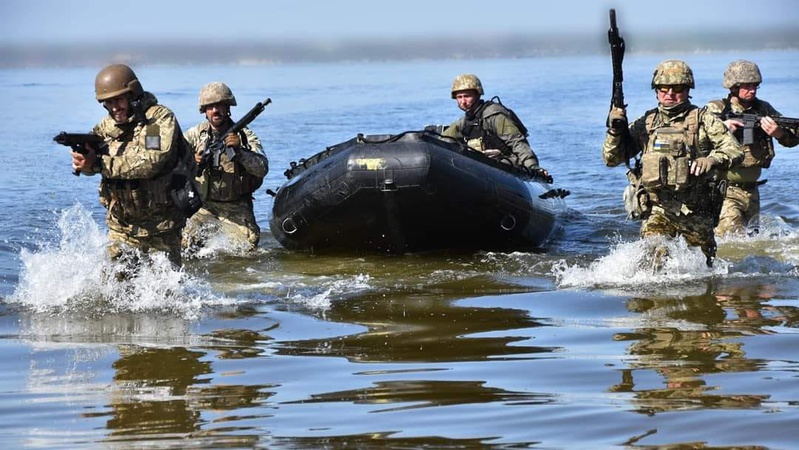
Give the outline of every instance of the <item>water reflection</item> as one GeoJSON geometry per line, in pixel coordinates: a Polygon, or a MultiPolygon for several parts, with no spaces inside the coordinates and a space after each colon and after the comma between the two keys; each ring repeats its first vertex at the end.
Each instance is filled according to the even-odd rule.
{"type": "Polygon", "coordinates": [[[771,396],[754,393],[725,394],[724,379],[712,375],[723,374],[749,374],[763,370],[769,361],[747,357],[745,345],[746,339],[752,336],[773,333],[771,326],[795,326],[799,308],[791,306],[776,306],[768,304],[778,290],[772,283],[754,283],[750,280],[721,283],[713,280],[702,286],[703,291],[693,295],[675,296],[633,297],[627,303],[627,309],[642,315],[642,326],[630,332],[616,333],[614,340],[631,342],[627,352],[635,357],[629,368],[621,371],[621,381],[609,389],[614,392],[628,392],[633,394],[633,402],[638,412],[649,414],[674,410],[708,408],[750,408],[759,406],[771,396]],[[654,384],[651,373],[656,373],[663,381],[654,384]]]}
{"type": "Polygon", "coordinates": [[[532,355],[553,353],[556,348],[525,345],[516,342],[528,341],[528,337],[516,337],[502,331],[540,327],[544,326],[529,316],[527,310],[504,308],[485,308],[454,306],[453,301],[460,297],[443,295],[417,294],[404,295],[392,299],[380,294],[367,294],[355,299],[334,303],[325,315],[330,321],[360,324],[368,328],[366,332],[329,339],[315,339],[285,342],[279,353],[291,355],[322,355],[342,357],[355,362],[430,362],[479,361],[511,355],[515,358],[533,357],[532,355]],[[496,336],[475,335],[496,331],[496,336]]]}
{"type": "Polygon", "coordinates": [[[175,347],[166,349],[144,348],[137,346],[120,346],[120,358],[112,365],[115,371],[114,380],[114,389],[111,402],[112,416],[107,422],[110,439],[122,435],[146,435],[196,432],[199,428],[200,412],[190,407],[186,397],[189,387],[203,382],[200,376],[212,373],[210,363],[201,361],[204,352],[191,351],[181,347],[175,347]]]}
{"type": "Polygon", "coordinates": [[[310,400],[305,400],[296,403],[335,402],[352,402],[356,404],[367,404],[386,405],[381,409],[372,412],[384,412],[438,406],[447,406],[476,403],[511,402],[517,405],[542,405],[556,403],[555,395],[524,392],[513,392],[501,389],[488,387],[483,382],[465,381],[461,382],[451,381],[407,380],[406,381],[380,382],[369,388],[313,395],[310,400]]]}

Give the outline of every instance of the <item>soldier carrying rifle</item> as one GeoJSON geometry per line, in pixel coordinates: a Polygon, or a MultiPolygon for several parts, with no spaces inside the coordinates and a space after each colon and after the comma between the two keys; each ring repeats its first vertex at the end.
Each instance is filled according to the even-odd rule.
{"type": "MultiPolygon", "coordinates": [[[[635,207],[631,215],[642,220],[641,237],[661,236],[675,238],[681,235],[689,245],[700,247],[706,257],[708,266],[712,265],[717,250],[713,232],[721,203],[723,184],[718,182],[714,176],[717,169],[728,169],[738,164],[743,156],[741,148],[719,118],[692,104],[688,94],[695,84],[692,70],[684,61],[666,59],[655,67],[651,82],[658,105],[628,125],[623,97],[615,92],[620,87],[621,55],[615,50],[612,54],[614,65],[614,93],[607,121],[608,130],[602,148],[603,159],[607,166],[612,167],[627,163],[632,157],[637,161],[634,174],[636,189],[633,194],[635,207]]],[[[652,267],[656,271],[662,268],[668,253],[667,247],[656,243],[653,247],[652,267]]],[[[615,22],[615,12],[611,9],[611,28],[608,33],[611,49],[623,49],[615,22]]]]}
{"type": "Polygon", "coordinates": [[[201,186],[203,206],[187,224],[184,234],[184,247],[191,254],[204,245],[207,238],[220,232],[229,237],[234,248],[249,250],[255,249],[260,239],[260,228],[255,218],[253,206],[253,194],[260,186],[268,171],[268,161],[259,138],[246,126],[255,119],[272,100],[257,103],[245,116],[235,123],[231,118],[231,107],[238,104],[229,86],[221,82],[211,82],[201,88],[198,102],[199,112],[205,115],[206,120],[186,131],[186,138],[193,150],[199,169],[197,180],[201,186]]]}
{"type": "Polygon", "coordinates": [[[725,71],[722,86],[730,90],[727,98],[711,101],[706,108],[720,117],[728,128],[743,145],[745,158],[740,166],[724,172],[728,185],[720,216],[719,223],[715,230],[716,235],[721,236],[728,234],[741,235],[748,230],[753,233],[759,232],[759,222],[760,202],[759,187],[768,180],[759,180],[762,170],[770,167],[774,155],[774,138],[784,147],[793,147],[799,144],[796,128],[799,123],[799,119],[785,118],[767,102],[757,98],[757,91],[763,79],[759,67],[751,61],[738,60],[730,63],[725,71]]]}

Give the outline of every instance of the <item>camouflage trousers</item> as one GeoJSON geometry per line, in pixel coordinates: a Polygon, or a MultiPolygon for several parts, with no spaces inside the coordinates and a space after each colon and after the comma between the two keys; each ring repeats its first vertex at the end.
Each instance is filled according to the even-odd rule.
{"type": "Polygon", "coordinates": [[[109,230],[108,236],[109,240],[108,253],[113,261],[117,261],[132,250],[137,250],[145,255],[157,252],[164,252],[171,263],[177,268],[182,267],[181,246],[181,229],[178,228],[147,236],[135,236],[117,231],[109,230]]]}
{"type": "Polygon", "coordinates": [[[685,215],[675,213],[658,206],[653,206],[651,213],[648,218],[643,221],[641,228],[641,236],[645,238],[655,236],[664,236],[672,238],[682,236],[689,245],[699,247],[707,259],[707,264],[711,265],[716,253],[717,247],[713,230],[715,218],[694,213],[685,215]]]}
{"type": "Polygon", "coordinates": [[[720,215],[719,223],[714,231],[717,236],[722,236],[727,234],[740,235],[744,235],[749,227],[757,229],[759,225],[760,201],[759,190],[757,186],[753,186],[750,190],[730,184],[727,189],[720,215]]]}
{"type": "Polygon", "coordinates": [[[248,250],[255,249],[260,239],[260,228],[257,223],[254,215],[252,199],[248,199],[232,202],[225,202],[205,201],[202,208],[189,219],[184,230],[183,244],[185,248],[190,249],[203,245],[209,236],[219,233],[223,233],[235,243],[244,243],[248,250]]]}

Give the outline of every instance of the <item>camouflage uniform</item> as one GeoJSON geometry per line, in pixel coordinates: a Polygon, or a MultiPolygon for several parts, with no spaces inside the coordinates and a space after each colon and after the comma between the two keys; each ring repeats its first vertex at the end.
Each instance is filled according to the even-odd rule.
{"type": "MultiPolygon", "coordinates": [[[[516,167],[523,167],[531,169],[539,169],[539,160],[531,148],[527,139],[527,130],[514,113],[498,102],[479,100],[472,109],[466,112],[464,116],[455,121],[444,131],[443,135],[456,139],[463,139],[471,149],[481,152],[491,149],[500,150],[504,156],[500,160],[516,167]]],[[[474,89],[479,95],[483,94],[482,84],[476,76],[469,74],[456,76],[452,89],[452,99],[457,91],[474,89]]]]}
{"type": "MultiPolygon", "coordinates": [[[[185,239],[184,246],[189,247],[201,245],[204,237],[219,230],[225,230],[234,240],[247,242],[250,249],[254,249],[260,240],[260,230],[254,215],[252,194],[261,184],[268,171],[268,162],[258,138],[251,130],[245,128],[240,134],[242,145],[233,161],[224,152],[220,157],[220,164],[219,168],[206,167],[197,179],[200,184],[203,198],[203,207],[191,218],[184,231],[185,239]]],[[[210,123],[206,121],[188,130],[185,136],[191,147],[197,152],[204,152],[207,143],[222,138],[211,127],[210,123]]],[[[229,121],[223,128],[229,127],[233,123],[229,121]]]]}
{"type": "MultiPolygon", "coordinates": [[[[743,146],[744,159],[740,166],[731,169],[723,174],[728,181],[728,188],[722,208],[719,223],[715,230],[716,234],[720,236],[727,234],[743,234],[750,225],[756,230],[759,224],[760,198],[758,185],[764,183],[758,181],[763,169],[770,167],[771,161],[775,155],[773,139],[757,126],[754,131],[754,143],[743,146]]],[[[780,117],[783,116],[766,101],[755,98],[751,105],[745,106],[737,96],[738,85],[747,83],[760,84],[762,79],[759,69],[755,64],[748,61],[740,60],[731,63],[726,70],[723,85],[732,91],[726,98],[709,102],[706,109],[724,119],[729,114],[751,113],[759,116],[780,117]]],[[[783,135],[777,140],[783,147],[793,147],[799,145],[799,138],[794,130],[783,128],[783,135]]],[[[739,128],[734,135],[741,141],[743,130],[739,128]]]]}
{"type": "MultiPolygon", "coordinates": [[[[607,133],[602,149],[603,159],[607,166],[613,167],[627,162],[626,157],[641,154],[644,190],[642,200],[646,212],[641,228],[641,236],[645,238],[659,235],[672,237],[681,236],[692,246],[699,246],[708,259],[709,266],[715,256],[716,246],[713,231],[717,218],[713,202],[716,188],[710,181],[708,174],[698,177],[688,174],[691,161],[701,157],[710,157],[718,166],[729,168],[739,163],[743,156],[741,148],[718,117],[708,114],[688,101],[669,107],[661,105],[647,112],[630,124],[629,130],[633,145],[637,152],[635,155],[625,155],[621,134],[607,133]],[[668,167],[667,179],[660,179],[662,172],[664,166],[668,167]]],[[[693,86],[693,77],[689,67],[690,83],[680,82],[659,82],[658,85],[678,85],[693,86]]],[[[659,65],[669,68],[671,62],[667,61],[659,65]]]]}
{"type": "Polygon", "coordinates": [[[124,123],[118,124],[109,115],[94,127],[93,133],[104,138],[108,146],[108,154],[98,154],[92,172],[103,174],[100,186],[100,202],[107,210],[106,220],[109,231],[109,253],[112,259],[119,259],[127,249],[134,248],[146,253],[163,250],[175,266],[181,266],[181,231],[185,223],[185,215],[174,203],[170,195],[173,168],[177,162],[182,132],[173,113],[167,108],[158,104],[155,95],[144,91],[140,96],[141,106],[147,119],[147,124],[140,124],[134,114],[124,123]]]}

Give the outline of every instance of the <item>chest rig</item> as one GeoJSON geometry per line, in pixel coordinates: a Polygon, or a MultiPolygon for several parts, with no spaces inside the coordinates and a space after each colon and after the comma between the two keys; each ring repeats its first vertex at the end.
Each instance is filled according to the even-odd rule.
{"type": "MultiPolygon", "coordinates": [[[[221,153],[218,167],[209,167],[201,174],[203,178],[203,199],[221,202],[227,202],[238,201],[249,197],[261,186],[263,179],[252,175],[238,162],[230,159],[226,153],[221,153]]],[[[224,138],[213,131],[206,121],[201,129],[198,144],[199,149],[203,150],[216,140],[224,138]]],[[[241,141],[241,150],[249,150],[249,143],[245,132],[241,130],[238,134],[241,141]]]]}
{"type": "Polygon", "coordinates": [[[505,107],[501,102],[499,98],[495,96],[491,100],[486,101],[475,110],[473,114],[466,116],[464,124],[461,130],[461,134],[469,147],[482,152],[488,149],[496,149],[501,151],[505,155],[512,153],[512,149],[500,137],[498,131],[486,126],[486,120],[491,117],[502,114],[509,118],[525,137],[528,135],[528,130],[513,111],[505,107]]]}
{"type": "Polygon", "coordinates": [[[692,184],[689,175],[691,161],[699,156],[698,151],[699,108],[695,107],[685,115],[684,120],[663,121],[660,114],[655,112],[648,115],[645,120],[648,133],[648,139],[646,147],[641,158],[641,183],[648,191],[666,191],[677,193],[686,191],[692,184]]]}
{"type": "MultiPolygon", "coordinates": [[[[741,168],[756,167],[769,168],[775,155],[773,139],[762,130],[759,126],[755,126],[753,130],[753,143],[748,145],[743,145],[744,155],[744,159],[740,165],[741,168]]],[[[719,116],[722,120],[726,120],[731,115],[753,112],[754,113],[761,116],[766,116],[770,114],[759,100],[755,98],[753,106],[745,110],[742,109],[740,104],[734,109],[729,96],[724,99],[711,101],[716,107],[721,109],[719,116]]],[[[743,128],[739,127],[732,133],[739,143],[743,142],[743,128]]]]}

